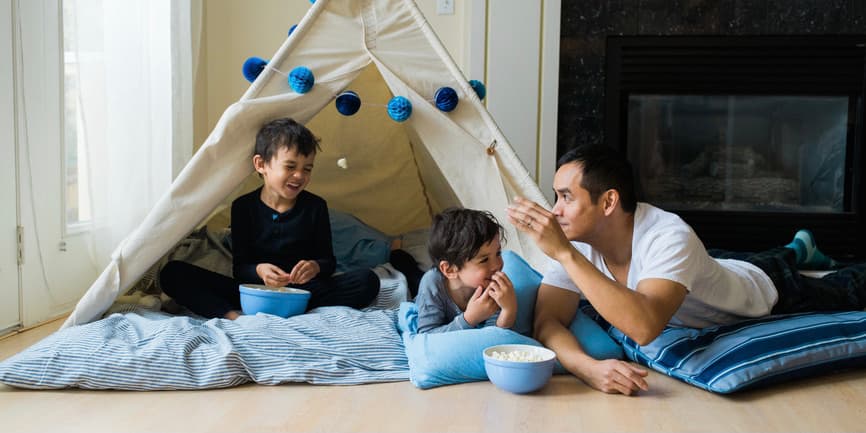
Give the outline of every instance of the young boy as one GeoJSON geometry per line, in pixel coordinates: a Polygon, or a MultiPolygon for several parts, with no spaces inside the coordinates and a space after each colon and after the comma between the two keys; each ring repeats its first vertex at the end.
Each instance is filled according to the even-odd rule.
{"type": "Polygon", "coordinates": [[[310,180],[319,140],[305,127],[288,118],[280,118],[265,124],[257,134],[252,162],[263,181],[262,187],[233,201],[231,213],[233,268],[234,279],[179,261],[169,261],[160,273],[160,282],[164,292],[197,314],[207,317],[237,318],[240,314],[240,298],[238,285],[242,283],[258,283],[273,287],[290,286],[308,290],[312,295],[307,309],[328,305],[342,305],[358,308],[366,306],[378,295],[380,280],[371,270],[365,269],[348,272],[332,277],[336,266],[326,201],[305,189],[310,180]]]}
{"type": "Polygon", "coordinates": [[[493,325],[509,329],[516,321],[517,303],[512,283],[502,271],[503,263],[501,256],[501,226],[490,212],[459,208],[449,208],[434,217],[428,244],[428,248],[434,267],[425,273],[420,283],[418,294],[415,300],[418,312],[418,333],[443,332],[493,325]]]}

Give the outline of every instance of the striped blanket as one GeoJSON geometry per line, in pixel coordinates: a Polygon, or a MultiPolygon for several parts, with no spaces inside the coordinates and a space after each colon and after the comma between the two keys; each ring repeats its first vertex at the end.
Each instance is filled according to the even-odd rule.
{"type": "Polygon", "coordinates": [[[344,307],[323,307],[306,314],[285,319],[269,315],[243,316],[234,321],[219,319],[206,320],[143,310],[111,315],[99,321],[58,331],[31,347],[0,363],[0,382],[16,387],[38,389],[68,388],[142,390],[167,390],[223,388],[250,382],[271,385],[293,382],[345,385],[408,380],[409,370],[403,344],[397,328],[397,310],[359,311],[344,307]]]}

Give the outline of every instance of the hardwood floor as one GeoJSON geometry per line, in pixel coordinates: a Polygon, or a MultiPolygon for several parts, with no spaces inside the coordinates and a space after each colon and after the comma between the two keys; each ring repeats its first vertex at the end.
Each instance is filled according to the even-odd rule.
{"type": "MultiPolygon", "coordinates": [[[[572,376],[555,376],[545,388],[536,394],[519,396],[500,391],[487,381],[419,391],[408,382],[347,386],[314,386],[302,383],[278,386],[247,385],[223,390],[144,392],[65,390],[31,391],[0,385],[0,424],[3,432],[157,432],[170,431],[201,432],[340,431],[351,432],[454,431],[531,432],[560,431],[564,432],[603,431],[631,432],[654,431],[755,431],[778,432],[822,431],[865,431],[866,419],[861,414],[866,404],[866,369],[808,379],[727,397],[711,394],[662,375],[650,372],[650,391],[635,397],[607,395],[591,390],[572,376]]],[[[0,340],[0,359],[7,358],[53,332],[63,321],[58,321],[0,340]]]]}

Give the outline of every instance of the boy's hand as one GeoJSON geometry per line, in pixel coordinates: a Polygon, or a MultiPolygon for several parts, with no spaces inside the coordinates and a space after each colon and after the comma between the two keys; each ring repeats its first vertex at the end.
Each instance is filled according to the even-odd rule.
{"type": "Polygon", "coordinates": [[[515,323],[517,312],[517,304],[516,295],[514,291],[513,284],[508,277],[501,271],[495,273],[491,278],[492,280],[486,291],[489,295],[498,305],[502,309],[495,325],[505,328],[510,328],[515,323]]]}
{"type": "Polygon", "coordinates": [[[468,302],[464,317],[468,324],[472,326],[476,326],[490,317],[500,309],[496,301],[491,298],[489,293],[483,287],[479,286],[474,293],[468,302]]]}
{"type": "Polygon", "coordinates": [[[290,281],[290,275],[277,266],[269,263],[261,263],[256,266],[256,272],[263,281],[266,286],[273,287],[280,287],[288,285],[290,281]]]}
{"type": "Polygon", "coordinates": [[[320,271],[320,265],[314,260],[301,260],[293,268],[289,276],[289,283],[300,285],[307,283],[317,275],[320,271]]]}

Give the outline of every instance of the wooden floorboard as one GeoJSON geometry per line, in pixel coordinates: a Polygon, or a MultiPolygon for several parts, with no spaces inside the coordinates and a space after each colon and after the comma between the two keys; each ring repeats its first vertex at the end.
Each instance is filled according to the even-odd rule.
{"type": "MultiPolygon", "coordinates": [[[[715,395],[656,373],[649,374],[650,391],[634,397],[607,395],[591,390],[571,376],[556,376],[542,391],[529,395],[514,395],[499,390],[487,381],[419,391],[408,382],[346,386],[316,386],[305,384],[274,386],[248,385],[222,390],[141,392],[68,390],[50,391],[29,391],[0,385],[0,424],[3,432],[161,432],[168,431],[201,432],[341,431],[348,432],[472,432],[476,431],[505,432],[655,432],[755,431],[774,432],[853,432],[866,430],[866,417],[861,415],[866,405],[866,369],[812,378],[728,396],[715,395]]],[[[0,340],[0,359],[5,359],[53,332],[63,321],[58,321],[0,340]]]]}

